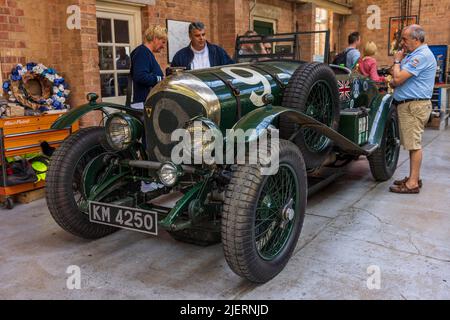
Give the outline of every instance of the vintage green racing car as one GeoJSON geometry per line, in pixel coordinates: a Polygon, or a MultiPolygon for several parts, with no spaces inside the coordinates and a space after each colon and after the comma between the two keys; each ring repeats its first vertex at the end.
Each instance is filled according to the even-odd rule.
{"type": "MultiPolygon", "coordinates": [[[[104,237],[122,228],[144,232],[156,235],[162,229],[178,240],[201,245],[222,242],[226,261],[235,273],[253,282],[262,283],[269,281],[282,271],[292,254],[302,229],[308,194],[308,175],[327,167],[337,167],[363,156],[367,156],[374,179],[384,181],[391,178],[397,166],[400,148],[397,115],[390,95],[377,84],[345,68],[324,63],[268,59],[189,72],[177,71],[157,85],[150,93],[143,110],[110,103],[99,103],[97,94],[88,94],[88,104],[73,109],[55,122],[53,129],[66,128],[86,113],[102,109],[107,117],[105,127],[84,128],[69,137],[53,155],[47,177],[46,193],[49,210],[56,222],[65,230],[81,238],[94,239],[104,237]],[[267,144],[267,155],[277,154],[277,169],[265,176],[262,169],[268,165],[259,160],[252,162],[247,156],[244,161],[230,162],[173,163],[173,149],[179,145],[173,139],[173,132],[183,129],[191,136],[194,153],[199,154],[212,145],[194,133],[199,122],[201,132],[211,131],[223,138],[224,150],[237,150],[241,146],[247,147],[267,134],[271,139],[267,144]],[[253,132],[242,140],[230,139],[226,132],[253,132]],[[111,108],[119,112],[108,113],[111,108]]],[[[222,154],[222,150],[215,150],[215,155],[222,154]]]]}

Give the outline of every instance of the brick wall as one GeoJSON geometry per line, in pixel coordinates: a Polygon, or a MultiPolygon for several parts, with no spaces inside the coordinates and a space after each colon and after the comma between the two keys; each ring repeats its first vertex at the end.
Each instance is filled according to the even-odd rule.
{"type": "MultiPolygon", "coordinates": [[[[151,25],[159,24],[165,27],[167,19],[185,21],[202,21],[205,25],[207,29],[207,36],[210,41],[215,42],[217,41],[218,28],[216,28],[217,10],[217,4],[221,1],[213,0],[199,0],[195,1],[173,0],[156,0],[155,6],[147,6],[142,9],[142,22],[143,32],[151,25]]],[[[157,55],[156,57],[163,70],[168,66],[167,57],[167,51],[157,55]]]]}
{"type": "MultiPolygon", "coordinates": [[[[96,13],[95,0],[78,0],[81,10],[81,30],[77,30],[76,33],[79,33],[81,45],[79,47],[78,54],[74,55],[70,52],[68,52],[73,58],[71,73],[79,77],[80,69],[83,72],[82,81],[74,93],[73,105],[79,105],[86,102],[85,98],[87,93],[92,92],[100,93],[99,64],[97,37],[96,13]],[[81,58],[79,54],[81,50],[81,58]]],[[[87,114],[82,120],[82,126],[97,126],[101,123],[102,115],[100,112],[87,114]]]]}
{"type": "MultiPolygon", "coordinates": [[[[100,92],[100,83],[99,79],[95,0],[0,0],[0,59],[2,75],[4,79],[14,65],[31,61],[41,62],[57,69],[60,74],[66,78],[71,87],[72,93],[69,102],[73,107],[85,103],[85,97],[88,92],[100,92]],[[67,15],[66,10],[69,5],[80,5],[82,17],[82,30],[67,30],[66,25],[67,15]]],[[[158,24],[165,25],[167,19],[190,21],[202,21],[206,24],[208,40],[225,48],[229,54],[233,55],[236,36],[245,32],[252,24],[252,14],[263,12],[267,17],[276,21],[278,32],[287,32],[313,30],[315,18],[315,6],[311,4],[302,4],[279,0],[258,0],[256,8],[251,12],[253,1],[247,0],[156,0],[155,6],[142,7],[142,32],[150,25],[158,24]]],[[[347,35],[354,30],[361,31],[364,41],[374,40],[379,47],[378,59],[380,64],[387,64],[392,60],[387,55],[389,17],[398,15],[398,5],[393,5],[391,0],[362,0],[353,2],[353,15],[344,17],[333,13],[332,38],[331,49],[343,50],[347,43],[347,35]],[[378,4],[382,9],[381,30],[368,30],[366,24],[368,16],[367,11],[368,4],[378,4]]],[[[450,44],[450,28],[448,23],[450,16],[450,0],[442,0],[438,2],[431,0],[422,0],[421,23],[428,33],[428,44],[450,44]]],[[[314,37],[301,38],[302,59],[311,59],[314,47],[314,37]]],[[[97,125],[100,119],[99,115],[91,114],[83,119],[83,125],[97,125]]],[[[164,69],[167,65],[167,54],[164,52],[156,57],[164,69]]],[[[417,12],[419,0],[413,0],[413,15],[417,12]]],[[[348,0],[339,0],[347,4],[348,0]]]]}
{"type": "Polygon", "coordinates": [[[27,37],[24,26],[25,18],[23,9],[19,7],[18,1],[12,0],[0,0],[0,61],[2,65],[2,78],[5,79],[10,70],[18,63],[25,63],[26,61],[25,55],[23,50],[26,45],[25,41],[27,37]]]}
{"type": "MultiPolygon", "coordinates": [[[[315,12],[316,6],[312,4],[304,4],[298,6],[297,11],[297,15],[298,25],[299,31],[310,31],[314,30],[315,18],[315,12]]],[[[314,41],[315,39],[313,35],[301,35],[300,38],[300,60],[311,61],[314,54],[314,41]]]]}
{"type": "MultiPolygon", "coordinates": [[[[344,21],[341,27],[340,46],[341,51],[347,45],[347,35],[353,31],[360,31],[363,39],[363,44],[367,41],[373,41],[377,44],[379,51],[376,57],[380,66],[392,63],[392,57],[388,56],[388,44],[389,22],[389,17],[399,16],[399,9],[397,1],[385,0],[362,0],[353,2],[353,15],[344,17],[344,21]],[[367,20],[369,16],[367,13],[367,7],[372,4],[378,5],[381,9],[381,30],[369,30],[367,27],[367,20]]],[[[443,0],[439,1],[429,0],[422,0],[422,5],[420,23],[424,28],[427,33],[427,44],[450,44],[450,0],[443,0]]],[[[413,0],[412,9],[412,15],[417,15],[419,7],[419,0],[413,0]]]]}
{"type": "MultiPolygon", "coordinates": [[[[98,54],[96,34],[95,0],[60,0],[56,1],[12,0],[0,0],[0,55],[2,78],[6,79],[12,68],[18,63],[24,64],[31,61],[43,63],[45,65],[56,69],[60,75],[64,77],[70,85],[71,95],[68,102],[73,106],[80,105],[86,101],[85,97],[88,92],[100,92],[98,65],[98,54]],[[66,26],[67,15],[66,11],[67,7],[76,4],[81,7],[82,30],[69,30],[66,26]]],[[[93,113],[86,117],[82,121],[83,126],[97,125],[101,119],[98,114],[93,113]]]]}
{"type": "MultiPolygon", "coordinates": [[[[157,0],[155,6],[149,6],[142,9],[143,31],[149,26],[155,24],[165,25],[167,19],[190,21],[200,21],[204,22],[207,28],[207,36],[210,41],[223,47],[228,52],[230,56],[234,56],[234,51],[236,36],[244,34],[252,25],[252,19],[249,11],[254,1],[244,0],[199,0],[195,1],[175,0],[157,0]]],[[[303,30],[312,30],[313,12],[313,6],[309,4],[301,5],[296,5],[290,2],[279,0],[259,0],[256,5],[270,9],[272,6],[279,13],[273,17],[277,26],[277,32],[292,32],[295,30],[296,22],[299,21],[303,30]]],[[[164,70],[167,66],[167,56],[165,52],[156,57],[164,70]]]]}
{"type": "MultiPolygon", "coordinates": [[[[31,61],[40,62],[57,70],[70,84],[71,94],[69,104],[74,107],[85,103],[85,97],[88,92],[101,92],[99,78],[95,0],[45,0],[41,1],[29,0],[0,0],[0,60],[3,79],[7,77],[11,69],[18,63],[24,64],[31,61]],[[81,30],[69,30],[66,26],[67,15],[66,8],[71,5],[79,5],[81,9],[81,30]]],[[[245,33],[252,24],[250,8],[253,1],[245,0],[198,0],[194,1],[176,0],[156,0],[155,6],[142,7],[142,33],[150,25],[158,24],[165,25],[167,19],[204,22],[207,28],[207,36],[210,41],[223,47],[233,57],[236,35],[245,33]]],[[[271,8],[278,12],[277,16],[273,17],[276,22],[278,32],[293,32],[298,20],[301,29],[310,30],[309,22],[313,21],[312,5],[298,5],[282,0],[260,0],[257,4],[272,12],[271,8]]],[[[82,126],[97,125],[101,119],[99,114],[92,113],[82,119],[82,126]]],[[[164,70],[167,66],[167,53],[163,52],[156,57],[164,70]]],[[[308,42],[305,48],[309,53],[311,49],[308,42]]]]}

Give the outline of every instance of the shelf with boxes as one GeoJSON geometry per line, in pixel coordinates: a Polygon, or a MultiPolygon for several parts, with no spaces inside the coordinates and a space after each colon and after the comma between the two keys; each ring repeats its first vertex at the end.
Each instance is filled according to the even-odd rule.
{"type": "Polygon", "coordinates": [[[55,130],[51,129],[52,124],[61,116],[63,112],[51,114],[43,114],[39,116],[26,116],[0,119],[0,166],[1,170],[0,175],[0,200],[8,207],[12,206],[12,197],[21,193],[39,189],[45,186],[45,180],[33,181],[34,179],[27,178],[26,171],[22,176],[23,180],[19,179],[13,179],[13,173],[10,167],[8,160],[15,157],[25,157],[25,155],[42,153],[42,146],[46,146],[51,149],[56,148],[71,134],[79,129],[78,122],[68,128],[61,130],[55,130]]]}

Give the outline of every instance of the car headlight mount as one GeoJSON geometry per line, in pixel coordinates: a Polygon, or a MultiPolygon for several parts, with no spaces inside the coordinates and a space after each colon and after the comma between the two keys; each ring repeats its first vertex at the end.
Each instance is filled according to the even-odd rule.
{"type": "Polygon", "coordinates": [[[127,149],[136,141],[141,138],[143,129],[142,128],[142,124],[135,118],[127,114],[123,113],[117,113],[112,116],[107,120],[105,128],[106,130],[106,138],[109,146],[114,150],[118,151],[122,151],[127,149]]]}

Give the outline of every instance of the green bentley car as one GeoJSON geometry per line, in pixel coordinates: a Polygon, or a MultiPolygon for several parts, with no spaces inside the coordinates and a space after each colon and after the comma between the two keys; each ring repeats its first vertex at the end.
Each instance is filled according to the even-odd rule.
{"type": "Polygon", "coordinates": [[[399,155],[399,137],[397,116],[390,94],[379,84],[339,66],[282,59],[266,59],[194,71],[176,71],[152,89],[142,111],[126,106],[97,102],[97,94],[88,94],[88,104],[73,109],[59,119],[52,128],[64,128],[92,110],[104,110],[107,119],[104,127],[85,128],[70,136],[53,155],[47,177],[47,203],[53,218],[66,231],[86,239],[98,239],[123,228],[156,235],[164,230],[177,240],[202,245],[222,242],[226,262],[235,273],[253,282],[262,283],[269,281],[282,271],[292,255],[302,229],[310,184],[308,177],[324,168],[340,167],[362,156],[367,156],[374,179],[381,182],[390,179],[396,169],[399,155]],[[178,142],[173,140],[175,130],[184,130],[190,135],[193,153],[202,153],[211,144],[194,133],[200,122],[201,132],[222,133],[224,150],[236,150],[245,145],[247,154],[251,152],[251,145],[265,134],[280,138],[267,144],[267,154],[277,154],[277,169],[267,176],[263,174],[264,162],[249,160],[229,162],[174,163],[172,153],[178,142]],[[242,140],[226,138],[230,131],[254,132],[242,140]],[[108,113],[112,108],[118,112],[108,113]]]}

